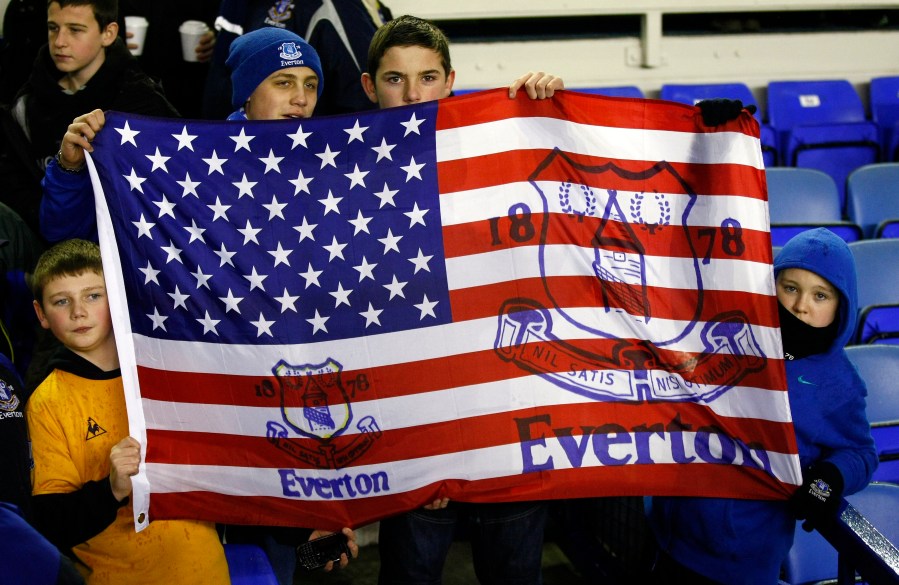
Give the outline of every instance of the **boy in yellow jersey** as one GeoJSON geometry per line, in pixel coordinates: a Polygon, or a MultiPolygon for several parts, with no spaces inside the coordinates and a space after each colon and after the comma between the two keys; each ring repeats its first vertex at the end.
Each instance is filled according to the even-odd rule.
{"type": "Polygon", "coordinates": [[[78,561],[78,567],[89,585],[114,584],[173,584],[184,585],[229,584],[230,580],[224,552],[213,523],[187,520],[153,521],[145,530],[135,533],[131,500],[131,477],[137,474],[141,456],[139,443],[130,436],[123,388],[98,245],[82,240],[69,240],[52,247],[41,256],[33,274],[34,307],[41,325],[52,332],[64,345],[51,361],[52,371],[30,398],[26,411],[34,458],[33,499],[35,525],[48,539],[63,550],[71,549],[78,561]]]}

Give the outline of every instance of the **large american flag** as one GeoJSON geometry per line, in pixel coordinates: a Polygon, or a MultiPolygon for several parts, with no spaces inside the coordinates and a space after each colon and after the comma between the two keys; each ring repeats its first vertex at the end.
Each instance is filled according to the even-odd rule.
{"type": "Polygon", "coordinates": [[[783,499],[800,481],[777,327],[765,185],[757,125],[748,114],[715,129],[702,126],[697,109],[678,104],[561,92],[550,100],[509,99],[499,90],[413,106],[323,119],[256,122],[183,121],[109,113],[90,160],[100,234],[133,436],[145,446],[145,461],[134,483],[135,521],[139,529],[152,519],[187,517],[221,522],[325,527],[358,526],[444,496],[469,502],[644,494],[684,494],[783,499]]]}

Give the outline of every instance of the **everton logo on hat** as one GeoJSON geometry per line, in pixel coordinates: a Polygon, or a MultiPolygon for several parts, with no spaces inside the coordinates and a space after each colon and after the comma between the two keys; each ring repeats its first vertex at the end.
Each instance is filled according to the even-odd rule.
{"type": "Polygon", "coordinates": [[[302,54],[297,47],[295,42],[284,42],[281,46],[280,58],[287,60],[295,60],[301,58],[302,54]]]}

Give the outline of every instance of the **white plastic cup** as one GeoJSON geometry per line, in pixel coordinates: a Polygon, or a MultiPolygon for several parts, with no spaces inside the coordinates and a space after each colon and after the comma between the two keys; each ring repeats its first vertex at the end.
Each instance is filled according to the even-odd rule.
{"type": "Polygon", "coordinates": [[[189,20],[182,23],[179,28],[181,36],[183,59],[189,62],[194,62],[198,61],[196,49],[202,37],[209,29],[208,25],[204,22],[195,20],[189,20]]]}
{"type": "Polygon", "coordinates": [[[130,39],[126,39],[126,44],[133,44],[138,47],[130,50],[133,56],[137,56],[141,55],[143,50],[146,33],[149,24],[147,18],[140,16],[126,16],[125,19],[126,32],[133,35],[130,39]]]}

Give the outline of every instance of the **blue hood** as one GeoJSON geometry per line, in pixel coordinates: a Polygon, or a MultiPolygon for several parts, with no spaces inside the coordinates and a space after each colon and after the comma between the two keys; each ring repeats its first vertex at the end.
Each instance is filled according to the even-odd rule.
{"type": "Polygon", "coordinates": [[[797,234],[784,246],[773,262],[775,279],[780,271],[789,268],[799,268],[813,272],[829,281],[841,294],[841,298],[838,312],[839,330],[831,350],[844,347],[852,337],[855,329],[857,317],[857,280],[854,259],[847,245],[841,238],[825,228],[818,228],[797,234]]]}

